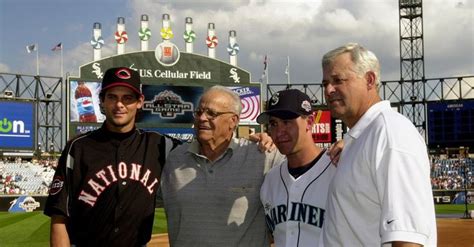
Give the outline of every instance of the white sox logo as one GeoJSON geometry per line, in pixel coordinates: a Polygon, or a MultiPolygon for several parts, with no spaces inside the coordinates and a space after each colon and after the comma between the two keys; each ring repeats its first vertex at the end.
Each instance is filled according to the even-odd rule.
{"type": "Polygon", "coordinates": [[[117,167],[110,165],[99,171],[95,174],[97,179],[90,178],[85,186],[85,188],[81,191],[78,199],[91,206],[92,207],[94,206],[98,198],[105,189],[113,183],[118,181],[118,179],[125,180],[125,179],[139,182],[146,188],[150,195],[152,195],[157,184],[159,179],[157,178],[150,177],[151,173],[149,169],[142,169],[142,165],[133,163],[127,164],[124,162],[120,162],[117,167]],[[153,179],[153,181],[149,183],[149,179],[153,179]]]}
{"type": "Polygon", "coordinates": [[[100,63],[94,63],[92,66],[93,70],[92,73],[96,74],[96,75],[98,79],[102,79],[104,74],[101,70],[100,63]]]}
{"type": "Polygon", "coordinates": [[[236,68],[232,68],[230,71],[231,76],[230,74],[229,78],[232,78],[234,81],[234,83],[240,83],[240,78],[237,73],[237,69],[236,68]]]}

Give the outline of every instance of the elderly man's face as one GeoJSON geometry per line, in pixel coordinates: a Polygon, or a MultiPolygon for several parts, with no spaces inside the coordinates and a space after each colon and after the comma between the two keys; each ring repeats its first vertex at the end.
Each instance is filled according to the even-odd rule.
{"type": "Polygon", "coordinates": [[[219,145],[226,140],[231,140],[233,132],[238,123],[238,117],[234,110],[230,96],[222,92],[214,90],[214,91],[211,90],[204,94],[201,99],[198,107],[196,110],[198,114],[195,114],[194,125],[195,130],[198,141],[202,144],[210,144],[219,145]]]}

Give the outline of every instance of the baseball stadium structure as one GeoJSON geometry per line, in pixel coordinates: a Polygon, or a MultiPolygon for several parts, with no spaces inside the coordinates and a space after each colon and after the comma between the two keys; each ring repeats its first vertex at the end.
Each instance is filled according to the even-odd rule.
{"type": "MultiPolygon", "coordinates": [[[[162,25],[158,28],[162,41],[150,50],[149,40],[153,33],[147,15],[142,15],[137,35],[127,33],[125,18],[119,16],[114,34],[116,45],[116,55],[102,58],[103,37],[100,23],[93,23],[91,45],[93,60],[79,68],[79,75],[56,76],[30,75],[0,73],[0,156],[32,156],[36,154],[57,154],[63,147],[68,139],[77,134],[97,128],[103,123],[104,116],[101,112],[98,95],[103,72],[110,67],[123,66],[139,71],[142,79],[145,102],[141,118],[138,124],[140,128],[153,129],[187,141],[192,137],[192,113],[200,95],[207,87],[217,84],[230,87],[240,95],[243,106],[243,113],[238,131],[238,136],[245,136],[254,131],[261,131],[261,126],[254,121],[261,110],[263,93],[268,98],[275,92],[285,88],[298,88],[310,96],[314,108],[319,109],[314,116],[316,120],[312,129],[315,142],[325,146],[341,138],[346,129],[340,121],[332,118],[327,110],[322,84],[318,82],[276,84],[252,82],[250,73],[237,65],[239,49],[236,31],[230,29],[226,46],[219,43],[214,23],[209,23],[205,43],[208,48],[207,56],[196,54],[193,48],[196,38],[191,16],[184,19],[185,31],[181,36],[186,48],[182,52],[172,41],[175,37],[168,13],[162,16],[162,25]],[[140,38],[140,51],[126,51],[128,38],[140,38]],[[228,62],[216,59],[216,49],[227,49],[229,57],[228,62]]],[[[430,150],[438,152],[461,153],[467,156],[474,146],[474,76],[449,76],[441,78],[426,78],[424,64],[422,0],[399,0],[400,79],[380,82],[380,94],[382,98],[391,102],[393,108],[411,120],[425,138],[430,150]]],[[[471,172],[474,165],[469,163],[471,172]]]]}

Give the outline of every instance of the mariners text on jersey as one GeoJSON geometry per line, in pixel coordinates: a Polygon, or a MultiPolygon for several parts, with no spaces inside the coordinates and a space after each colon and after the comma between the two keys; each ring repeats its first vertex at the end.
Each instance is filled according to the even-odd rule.
{"type": "Polygon", "coordinates": [[[305,223],[317,227],[322,228],[324,220],[324,216],[325,210],[321,208],[304,203],[298,202],[290,202],[290,209],[289,211],[287,205],[283,204],[277,205],[271,208],[270,204],[265,204],[266,217],[266,221],[269,228],[272,233],[275,228],[275,226],[281,223],[289,221],[295,221],[305,223]]]}

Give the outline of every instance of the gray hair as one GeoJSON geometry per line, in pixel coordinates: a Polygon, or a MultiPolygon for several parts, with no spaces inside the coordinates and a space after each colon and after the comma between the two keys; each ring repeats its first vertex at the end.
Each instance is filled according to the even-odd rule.
{"type": "Polygon", "coordinates": [[[322,64],[323,68],[330,65],[334,60],[338,56],[344,53],[350,53],[351,59],[355,66],[355,72],[360,76],[364,76],[365,72],[371,71],[375,73],[376,77],[376,85],[379,86],[380,84],[380,64],[377,58],[374,53],[368,50],[362,46],[356,43],[349,43],[330,51],[323,56],[322,60],[322,64]]]}
{"type": "Polygon", "coordinates": [[[233,112],[237,114],[237,116],[240,116],[242,109],[242,104],[240,98],[240,97],[237,93],[230,89],[226,87],[220,85],[216,85],[207,89],[204,93],[204,94],[210,91],[218,91],[228,95],[232,100],[231,105],[232,103],[233,112]]]}

